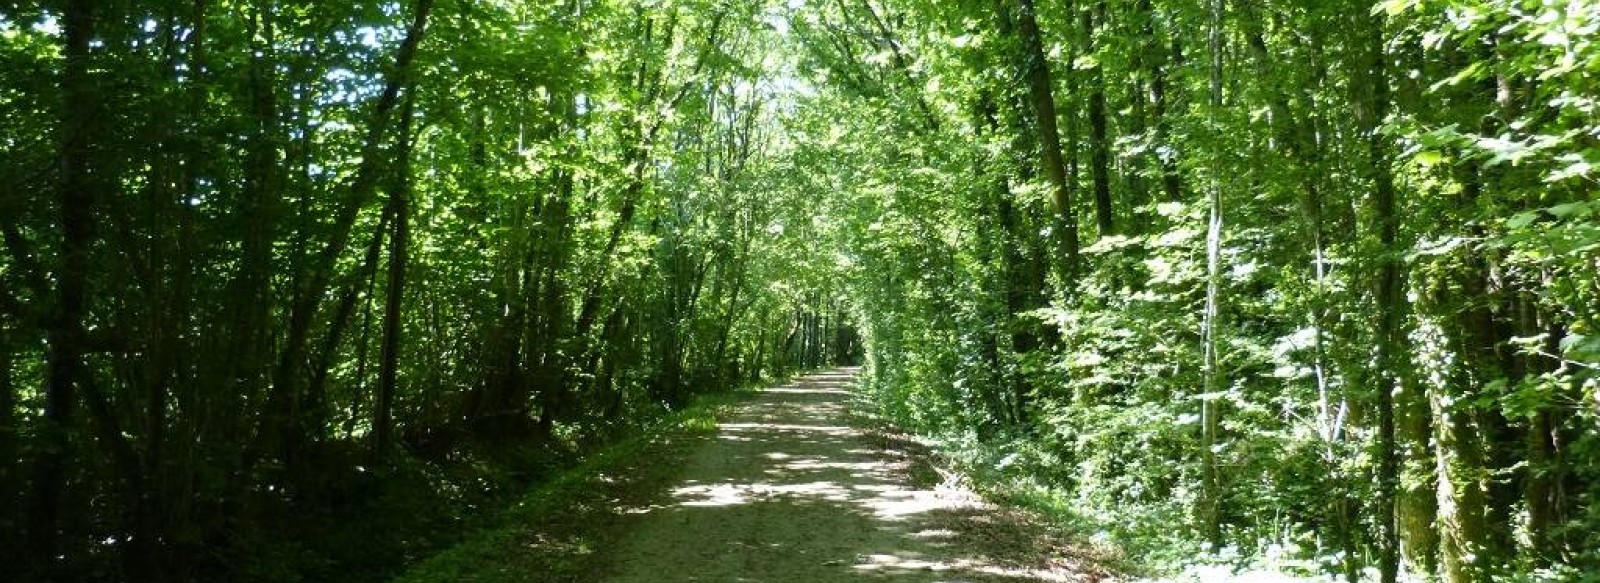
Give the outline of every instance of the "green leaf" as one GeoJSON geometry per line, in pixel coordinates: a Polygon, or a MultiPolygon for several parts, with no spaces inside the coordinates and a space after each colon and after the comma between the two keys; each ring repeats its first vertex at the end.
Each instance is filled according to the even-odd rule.
{"type": "Polygon", "coordinates": [[[1416,250],[1407,255],[1407,259],[1416,259],[1421,257],[1440,256],[1448,254],[1457,248],[1469,242],[1465,237],[1446,237],[1438,240],[1419,242],[1416,250]]]}
{"type": "Polygon", "coordinates": [[[1414,160],[1417,164],[1426,167],[1436,166],[1445,160],[1445,155],[1440,152],[1432,150],[1425,150],[1415,155],[1414,160]]]}
{"type": "Polygon", "coordinates": [[[1556,170],[1547,175],[1545,179],[1546,182],[1554,183],[1576,178],[1588,178],[1594,169],[1594,165],[1587,161],[1580,158],[1566,166],[1556,170]]]}
{"type": "Polygon", "coordinates": [[[1600,361],[1600,338],[1578,333],[1570,333],[1557,344],[1563,357],[1577,361],[1593,362],[1600,361]]]}
{"type": "Polygon", "coordinates": [[[1420,0],[1386,0],[1374,6],[1371,11],[1373,15],[1381,12],[1390,17],[1397,16],[1420,5],[1420,0]]]}
{"type": "Polygon", "coordinates": [[[1571,217],[1590,214],[1596,206],[1596,202],[1573,202],[1554,206],[1547,209],[1546,211],[1560,219],[1566,219],[1571,217]]]}
{"type": "Polygon", "coordinates": [[[1484,62],[1478,61],[1469,65],[1451,77],[1436,83],[1429,88],[1430,92],[1437,92],[1443,88],[1458,85],[1467,80],[1477,78],[1486,68],[1484,62]]]}
{"type": "Polygon", "coordinates": [[[1508,134],[1496,137],[1478,137],[1476,146],[1494,155],[1486,162],[1486,166],[1492,167],[1508,161],[1515,165],[1532,154],[1533,150],[1532,146],[1524,142],[1512,139],[1508,134]]]}
{"type": "Polygon", "coordinates": [[[1517,214],[1506,220],[1506,226],[1511,229],[1523,229],[1537,221],[1539,216],[1537,212],[1523,212],[1517,214]]]}

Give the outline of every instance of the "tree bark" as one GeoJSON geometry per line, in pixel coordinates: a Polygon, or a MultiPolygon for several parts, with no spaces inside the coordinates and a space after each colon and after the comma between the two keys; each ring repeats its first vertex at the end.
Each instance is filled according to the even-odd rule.
{"type": "Polygon", "coordinates": [[[230,392],[244,399],[254,398],[260,391],[268,371],[272,326],[272,246],[276,238],[277,212],[283,179],[281,167],[276,78],[277,61],[274,55],[272,14],[266,8],[252,10],[249,29],[251,57],[247,75],[247,87],[250,100],[250,129],[244,177],[243,203],[236,216],[242,231],[240,246],[242,257],[230,287],[229,302],[230,322],[222,365],[224,372],[218,382],[230,387],[230,392]]]}
{"type": "Polygon", "coordinates": [[[1159,167],[1153,162],[1160,143],[1152,136],[1150,115],[1151,87],[1158,72],[1157,57],[1161,45],[1155,31],[1156,14],[1150,0],[1137,0],[1133,11],[1139,22],[1138,46],[1132,49],[1129,67],[1132,73],[1129,85],[1129,121],[1127,133],[1142,142],[1142,150],[1130,158],[1126,173],[1126,232],[1132,235],[1141,234],[1149,220],[1150,184],[1147,178],[1159,167]]]}
{"type": "Polygon", "coordinates": [[[93,133],[89,127],[102,103],[90,77],[90,41],[94,34],[96,3],[91,0],[68,0],[63,17],[63,66],[61,78],[60,146],[58,162],[57,218],[62,233],[58,244],[59,266],[55,273],[54,305],[47,326],[48,345],[44,413],[38,428],[41,447],[35,458],[33,497],[30,506],[29,527],[30,555],[44,579],[61,554],[59,545],[62,533],[60,518],[65,500],[66,470],[74,462],[70,434],[78,402],[78,387],[84,372],[87,337],[85,322],[89,265],[94,236],[94,207],[104,194],[92,168],[93,133]]]}
{"type": "Polygon", "coordinates": [[[1171,100],[1167,90],[1167,74],[1170,63],[1181,59],[1182,51],[1178,41],[1173,39],[1170,58],[1160,64],[1154,66],[1152,71],[1151,92],[1156,146],[1167,150],[1159,154],[1162,180],[1162,189],[1167,202],[1177,202],[1183,199],[1182,177],[1178,167],[1176,152],[1171,143],[1171,121],[1168,114],[1171,100]]]}
{"type": "MultiPolygon", "coordinates": [[[[1207,262],[1207,279],[1203,325],[1203,359],[1204,393],[1201,400],[1201,434],[1200,444],[1202,479],[1198,516],[1202,533],[1214,552],[1222,547],[1220,515],[1221,487],[1215,452],[1219,443],[1220,421],[1220,401],[1225,383],[1220,364],[1219,326],[1222,278],[1221,271],[1224,219],[1221,196],[1222,186],[1219,178],[1214,177],[1207,194],[1209,214],[1206,242],[1207,262]]],[[[1214,126],[1223,106],[1223,84],[1222,22],[1224,14],[1224,0],[1210,0],[1209,58],[1210,62],[1210,116],[1214,126]]]]}
{"type": "MultiPolygon", "coordinates": [[[[18,395],[14,380],[13,368],[15,359],[13,344],[14,327],[4,310],[0,310],[0,502],[15,502],[14,496],[21,484],[19,472],[23,467],[17,458],[17,414],[18,395]]],[[[0,539],[9,540],[8,536],[0,539]]]]}
{"type": "Polygon", "coordinates": [[[1396,493],[1399,482],[1399,459],[1396,445],[1395,396],[1400,367],[1404,361],[1399,354],[1404,341],[1401,324],[1404,281],[1400,269],[1400,250],[1397,245],[1398,220],[1389,146],[1380,129],[1390,108],[1390,93],[1384,44],[1384,19],[1368,12],[1366,17],[1367,83],[1370,90],[1364,130],[1368,141],[1368,152],[1373,189],[1373,213],[1378,225],[1380,259],[1375,281],[1378,315],[1375,336],[1377,343],[1377,370],[1368,377],[1374,380],[1372,390],[1376,398],[1378,431],[1377,442],[1378,477],[1375,516],[1380,577],[1381,583],[1394,583],[1399,575],[1399,538],[1396,520],[1396,493]]]}
{"type": "MultiPolygon", "coordinates": [[[[1430,396],[1437,479],[1438,527],[1442,578],[1449,583],[1472,583],[1486,578],[1485,567],[1494,565],[1495,546],[1491,529],[1487,439],[1482,420],[1460,402],[1464,395],[1478,394],[1493,379],[1502,377],[1493,341],[1493,316],[1488,307],[1488,266],[1478,250],[1463,249],[1459,261],[1437,286],[1435,301],[1447,314],[1448,349],[1462,360],[1442,386],[1435,387],[1430,396]]],[[[1469,161],[1456,169],[1463,190],[1458,199],[1461,208],[1472,208],[1483,191],[1478,165],[1469,161]]]]}
{"type": "MultiPolygon", "coordinates": [[[[1105,77],[1102,65],[1096,65],[1090,79],[1087,113],[1089,119],[1091,156],[1090,167],[1094,193],[1096,220],[1099,238],[1116,234],[1112,194],[1110,184],[1110,153],[1106,107],[1105,77]]],[[[1102,20],[1099,24],[1103,26],[1106,15],[1104,0],[1098,0],[1092,10],[1082,11],[1083,26],[1089,48],[1094,46],[1096,19],[1102,20]]]]}
{"type": "MultiPolygon", "coordinates": [[[[1044,52],[1033,0],[1017,0],[1017,32],[1021,45],[1021,58],[1037,125],[1044,171],[1052,187],[1052,204],[1061,221],[1061,232],[1056,236],[1064,255],[1065,271],[1071,278],[1078,272],[1079,256],[1078,227],[1072,193],[1073,185],[1068,181],[1057,122],[1057,115],[1050,70],[1044,52]]],[[[999,16],[1002,21],[1010,21],[1003,12],[999,16]]]]}
{"type": "Polygon", "coordinates": [[[397,139],[396,160],[390,204],[394,207],[386,290],[380,372],[373,414],[373,453],[379,457],[386,455],[392,447],[393,417],[393,405],[397,390],[397,372],[402,339],[404,295],[408,262],[411,173],[412,133],[415,99],[408,98],[402,112],[397,139]]]}

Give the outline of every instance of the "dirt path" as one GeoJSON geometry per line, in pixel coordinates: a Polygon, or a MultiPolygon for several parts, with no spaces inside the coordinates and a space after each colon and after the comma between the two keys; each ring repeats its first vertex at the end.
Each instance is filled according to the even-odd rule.
{"type": "Polygon", "coordinates": [[[1060,556],[1066,547],[1053,543],[1033,521],[987,504],[974,494],[942,480],[903,443],[849,426],[847,408],[852,369],[842,369],[766,390],[731,414],[711,439],[687,452],[675,484],[648,505],[623,510],[641,515],[613,544],[597,553],[607,581],[615,583],[714,582],[949,581],[1098,581],[1100,574],[1069,568],[1076,562],[1060,556]]]}
{"type": "Polygon", "coordinates": [[[932,582],[1012,582],[1103,581],[1106,577],[1077,551],[1027,515],[990,505],[937,472],[925,447],[886,431],[862,429],[863,420],[849,412],[852,369],[841,369],[765,390],[736,406],[713,432],[710,427],[659,432],[613,462],[599,463],[594,471],[574,472],[521,503],[507,516],[507,523],[420,563],[397,583],[525,583],[529,582],[616,583],[824,583],[844,581],[932,582]]]}

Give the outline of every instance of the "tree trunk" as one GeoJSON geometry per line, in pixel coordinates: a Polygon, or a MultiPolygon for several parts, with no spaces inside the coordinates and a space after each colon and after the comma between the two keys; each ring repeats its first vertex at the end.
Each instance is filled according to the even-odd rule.
{"type": "MultiPolygon", "coordinates": [[[[1449,350],[1461,360],[1443,386],[1437,387],[1430,396],[1436,453],[1438,520],[1442,576],[1449,583],[1469,583],[1486,579],[1485,568],[1497,564],[1490,517],[1489,481],[1491,476],[1483,421],[1461,402],[1463,396],[1481,393],[1491,380],[1502,377],[1493,341],[1493,316],[1488,307],[1488,268],[1478,250],[1462,249],[1460,261],[1440,284],[1436,300],[1452,319],[1446,326],[1449,350]]],[[[1470,162],[1456,170],[1462,183],[1461,208],[1472,208],[1483,189],[1477,166],[1470,162]]]]}
{"type": "MultiPolygon", "coordinates": [[[[1057,115],[1050,70],[1043,49],[1043,43],[1037,21],[1033,0],[1017,0],[1017,29],[1022,51],[1020,57],[1027,80],[1039,138],[1043,167],[1052,188],[1052,204],[1060,218],[1062,232],[1056,235],[1064,254],[1065,272],[1072,276],[1077,273],[1079,260],[1078,227],[1072,194],[1073,185],[1068,181],[1057,122],[1057,115]]],[[[1009,22],[1008,16],[1003,12],[999,16],[1002,22],[1009,22]]],[[[1065,282],[1070,289],[1071,282],[1065,282]]]]}
{"type": "MultiPolygon", "coordinates": [[[[1104,65],[1097,65],[1091,75],[1087,112],[1090,127],[1091,171],[1095,202],[1096,220],[1099,238],[1116,234],[1115,228],[1113,203],[1110,185],[1110,151],[1107,124],[1104,65]]],[[[1092,9],[1083,11],[1082,16],[1084,32],[1087,38],[1087,46],[1094,47],[1096,19],[1100,20],[1103,27],[1106,16],[1105,0],[1098,0],[1092,9]]]]}
{"type": "MultiPolygon", "coordinates": [[[[1405,332],[1401,330],[1395,370],[1399,373],[1399,389],[1395,395],[1396,440],[1400,451],[1400,482],[1396,500],[1396,515],[1401,557],[1409,572],[1433,577],[1438,572],[1439,540],[1435,525],[1439,511],[1437,499],[1432,419],[1428,397],[1418,366],[1417,349],[1411,346],[1405,332]]],[[[1411,110],[1418,106],[1421,95],[1416,81],[1409,81],[1402,76],[1393,80],[1395,107],[1411,110]]],[[[1419,58],[1407,51],[1396,70],[1418,67],[1419,58]]],[[[1421,278],[1412,280],[1401,272],[1402,289],[1423,290],[1421,278]]],[[[1404,299],[1400,305],[1407,309],[1403,319],[1407,319],[1419,301],[1404,299]]]]}
{"type": "Polygon", "coordinates": [[[414,122],[414,98],[407,98],[400,122],[397,139],[396,160],[390,204],[394,207],[386,290],[379,380],[373,414],[373,449],[375,455],[381,457],[388,453],[392,445],[393,419],[393,405],[397,389],[397,374],[403,324],[404,293],[408,260],[412,144],[412,126],[414,122]]]}
{"type": "Polygon", "coordinates": [[[1378,423],[1377,450],[1378,470],[1374,520],[1377,524],[1380,582],[1394,583],[1398,577],[1399,561],[1399,538],[1396,520],[1396,493],[1399,482],[1399,460],[1396,446],[1395,395],[1403,359],[1399,353],[1404,342],[1401,320],[1404,282],[1400,270],[1400,250],[1397,245],[1398,220],[1389,147],[1379,128],[1384,122],[1390,107],[1390,93],[1384,45],[1384,19],[1369,12],[1366,17],[1367,64],[1369,96],[1364,127],[1368,143],[1369,162],[1373,186],[1373,215],[1378,224],[1380,258],[1375,291],[1378,314],[1375,335],[1377,343],[1377,370],[1368,376],[1375,382],[1371,390],[1376,398],[1378,423]]]}
{"type": "Polygon", "coordinates": [[[242,227],[241,249],[242,257],[231,285],[232,315],[225,358],[223,383],[234,386],[230,390],[244,398],[252,398],[259,392],[271,340],[272,274],[272,245],[276,238],[276,219],[282,181],[279,157],[279,130],[274,50],[272,16],[266,9],[252,10],[249,29],[252,56],[248,70],[248,85],[251,115],[243,201],[236,220],[242,227]]]}
{"type": "MultiPolygon", "coordinates": [[[[394,211],[393,206],[386,204],[356,270],[343,287],[321,344],[321,350],[311,368],[311,378],[306,391],[308,402],[317,403],[322,399],[346,332],[355,313],[358,301],[361,305],[366,315],[362,323],[356,380],[360,388],[366,377],[364,366],[372,297],[375,288],[383,243],[391,229],[394,211]]],[[[354,398],[357,403],[361,397],[358,393],[354,398]]]]}
{"type": "MultiPolygon", "coordinates": [[[[434,0],[417,0],[414,17],[396,54],[395,74],[389,78],[377,101],[363,142],[361,161],[344,196],[336,207],[331,237],[305,272],[297,275],[297,285],[289,315],[287,334],[274,375],[274,387],[258,438],[260,448],[273,448],[275,441],[293,439],[284,433],[298,426],[295,417],[301,395],[299,388],[300,373],[308,350],[311,328],[333,278],[338,259],[348,246],[357,217],[376,192],[383,168],[381,147],[387,135],[402,88],[409,86],[411,66],[423,37],[434,0]]],[[[246,456],[246,463],[252,463],[259,453],[246,456]]]]}
{"type": "MultiPolygon", "coordinates": [[[[1220,483],[1215,451],[1219,441],[1220,419],[1220,401],[1225,384],[1220,365],[1219,325],[1222,277],[1221,272],[1221,255],[1224,225],[1220,178],[1214,178],[1208,189],[1209,217],[1207,235],[1207,281],[1203,325],[1203,358],[1204,394],[1201,400],[1201,435],[1200,444],[1202,479],[1200,499],[1197,513],[1202,533],[1214,552],[1222,547],[1220,516],[1220,483]]],[[[1224,13],[1224,0],[1210,0],[1211,20],[1209,34],[1210,76],[1210,114],[1214,123],[1223,106],[1222,70],[1223,66],[1222,41],[1222,21],[1224,13]]]]}
{"type": "Polygon", "coordinates": [[[765,353],[769,334],[764,330],[759,331],[758,342],[749,367],[750,375],[748,379],[751,382],[758,382],[762,379],[763,365],[766,357],[765,353]]]}
{"type": "Polygon", "coordinates": [[[47,324],[48,343],[44,415],[37,430],[42,445],[35,458],[33,498],[30,505],[29,525],[30,557],[38,562],[40,574],[47,573],[58,559],[62,527],[59,521],[65,499],[66,469],[73,463],[69,429],[75,418],[78,384],[84,372],[87,337],[84,321],[91,247],[94,236],[94,206],[102,197],[101,186],[92,173],[93,133],[88,126],[97,116],[101,101],[89,77],[90,41],[94,34],[95,2],[88,0],[68,0],[63,19],[63,66],[61,79],[60,146],[58,165],[57,217],[62,235],[58,244],[59,266],[55,273],[55,305],[47,324]]]}
{"type": "MultiPolygon", "coordinates": [[[[1171,56],[1167,61],[1154,66],[1152,73],[1151,90],[1156,146],[1171,149],[1171,122],[1168,115],[1170,100],[1167,89],[1167,73],[1170,62],[1180,60],[1182,53],[1178,40],[1173,39],[1171,49],[1171,56]]],[[[1182,177],[1178,167],[1176,154],[1172,150],[1159,154],[1162,180],[1162,189],[1167,202],[1177,202],[1183,199],[1182,177]]]]}
{"type": "MultiPolygon", "coordinates": [[[[13,369],[15,359],[12,336],[15,332],[13,326],[4,314],[0,312],[0,503],[12,504],[18,502],[13,498],[21,484],[19,472],[23,467],[17,457],[17,415],[18,393],[15,385],[13,369]]],[[[0,540],[11,540],[10,535],[4,535],[0,540]]]]}
{"type": "Polygon", "coordinates": [[[1436,467],[1431,459],[1433,452],[1431,419],[1428,402],[1421,386],[1413,374],[1402,375],[1400,390],[1396,393],[1395,404],[1398,442],[1401,449],[1402,476],[1415,476],[1415,479],[1402,479],[1397,494],[1397,517],[1402,556],[1410,570],[1420,574],[1436,573],[1439,548],[1438,534],[1434,527],[1438,512],[1438,501],[1435,491],[1429,488],[1430,481],[1421,477],[1432,478],[1436,467]]]}
{"type": "Polygon", "coordinates": [[[1129,123],[1126,133],[1142,142],[1142,151],[1132,156],[1126,172],[1126,213],[1125,232],[1134,235],[1142,234],[1150,219],[1149,213],[1146,209],[1150,201],[1150,188],[1147,173],[1159,169],[1153,162],[1160,143],[1151,136],[1149,109],[1152,79],[1158,75],[1155,54],[1159,54],[1160,44],[1154,29],[1156,16],[1150,0],[1137,0],[1133,11],[1139,22],[1138,46],[1133,48],[1129,66],[1132,73],[1129,85],[1129,123]]]}
{"type": "Polygon", "coordinates": [[[1482,580],[1482,564],[1474,558],[1482,548],[1482,541],[1486,540],[1488,526],[1485,514],[1487,495],[1483,485],[1482,452],[1477,443],[1479,437],[1475,424],[1470,418],[1453,409],[1454,404],[1449,395],[1437,392],[1431,397],[1438,480],[1438,522],[1443,580],[1449,583],[1472,583],[1482,580]]]}

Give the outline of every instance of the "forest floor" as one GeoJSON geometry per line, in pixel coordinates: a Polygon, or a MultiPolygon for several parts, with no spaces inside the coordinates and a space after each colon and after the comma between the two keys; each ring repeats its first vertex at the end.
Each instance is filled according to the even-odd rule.
{"type": "Polygon", "coordinates": [[[916,442],[882,428],[872,428],[850,410],[852,369],[838,369],[761,391],[723,417],[713,432],[653,440],[624,463],[583,477],[523,514],[527,520],[455,548],[415,569],[404,581],[602,581],[620,583],[716,582],[947,581],[1105,581],[1113,578],[1093,551],[1064,537],[1030,514],[993,505],[960,484],[959,477],[939,469],[931,452],[916,442]]]}

